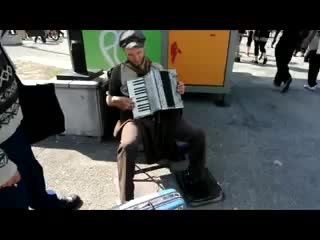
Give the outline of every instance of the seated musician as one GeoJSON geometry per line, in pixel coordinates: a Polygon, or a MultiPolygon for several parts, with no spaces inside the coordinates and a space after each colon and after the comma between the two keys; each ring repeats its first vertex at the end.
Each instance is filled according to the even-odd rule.
{"type": "MultiPolygon", "coordinates": [[[[222,199],[223,194],[220,186],[214,179],[214,184],[208,184],[208,178],[205,173],[206,157],[206,139],[204,131],[191,125],[182,116],[181,110],[175,109],[160,111],[150,116],[137,119],[133,119],[132,111],[134,107],[134,103],[129,97],[127,83],[128,80],[136,79],[145,75],[152,69],[162,70],[162,65],[153,62],[145,56],[144,49],[145,38],[142,31],[126,30],[120,36],[119,45],[124,51],[127,57],[126,61],[114,67],[109,80],[109,90],[107,98],[107,106],[119,108],[120,112],[120,119],[117,123],[114,130],[114,136],[121,141],[117,152],[120,194],[120,199],[122,203],[132,200],[134,197],[134,185],[133,181],[135,168],[135,163],[138,153],[138,146],[140,142],[144,144],[144,149],[147,162],[155,162],[161,159],[175,160],[179,157],[177,149],[176,141],[186,142],[189,146],[189,158],[190,162],[189,167],[183,174],[184,190],[188,192],[192,199],[200,201],[208,196],[209,188],[212,196],[212,188],[214,188],[214,197],[217,201],[222,199]]],[[[184,94],[184,84],[179,81],[177,90],[179,94],[184,94]]]]}

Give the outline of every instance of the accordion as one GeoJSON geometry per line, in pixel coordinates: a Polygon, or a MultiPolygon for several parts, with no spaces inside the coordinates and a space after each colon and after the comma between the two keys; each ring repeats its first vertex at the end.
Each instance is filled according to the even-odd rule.
{"type": "Polygon", "coordinates": [[[172,69],[166,70],[161,70],[151,69],[149,73],[142,78],[127,81],[129,96],[135,104],[133,111],[133,117],[136,119],[148,116],[153,114],[158,111],[173,109],[180,109],[184,107],[183,102],[181,96],[177,91],[177,75],[176,70],[172,69]]]}

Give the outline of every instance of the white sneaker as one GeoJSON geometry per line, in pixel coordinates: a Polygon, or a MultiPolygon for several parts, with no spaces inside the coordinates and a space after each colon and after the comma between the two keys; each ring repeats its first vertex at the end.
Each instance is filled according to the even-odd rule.
{"type": "Polygon", "coordinates": [[[307,84],[305,84],[304,87],[305,88],[312,91],[315,91],[317,87],[317,85],[312,87],[311,87],[307,84]]]}

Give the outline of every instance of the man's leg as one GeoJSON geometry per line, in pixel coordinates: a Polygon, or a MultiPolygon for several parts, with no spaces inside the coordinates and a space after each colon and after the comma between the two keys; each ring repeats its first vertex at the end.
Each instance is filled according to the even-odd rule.
{"type": "Polygon", "coordinates": [[[46,36],[41,36],[41,39],[43,43],[46,43],[46,36]]]}
{"type": "Polygon", "coordinates": [[[27,140],[25,136],[21,127],[19,127],[13,136],[10,137],[7,141],[2,144],[3,149],[11,160],[16,164],[21,175],[22,181],[25,182],[28,199],[28,204],[31,208],[35,209],[56,208],[64,208],[77,209],[82,203],[79,197],[75,195],[70,198],[58,199],[57,195],[49,195],[46,190],[46,186],[42,167],[39,163],[35,158],[32,151],[30,143],[27,140]]]}
{"type": "Polygon", "coordinates": [[[261,55],[263,58],[263,64],[266,64],[267,62],[266,50],[265,47],[267,42],[260,41],[260,47],[261,55]]]}
{"type": "Polygon", "coordinates": [[[316,50],[312,51],[310,51],[309,67],[308,74],[308,84],[311,88],[316,86],[317,84],[317,78],[319,71],[319,57],[316,53],[316,50]]]}
{"type": "Polygon", "coordinates": [[[284,57],[283,61],[284,67],[283,66],[284,72],[284,77],[283,79],[284,85],[281,92],[284,93],[288,91],[291,83],[292,82],[292,78],[290,73],[289,70],[289,64],[293,56],[294,49],[295,49],[292,42],[290,43],[289,43],[285,49],[284,53],[284,57]]]}
{"type": "Polygon", "coordinates": [[[251,45],[253,37],[253,31],[249,31],[248,37],[247,40],[247,54],[249,57],[251,45]]]}
{"type": "Polygon", "coordinates": [[[53,208],[58,207],[59,199],[55,196],[51,196],[47,194],[43,171],[41,166],[34,156],[30,145],[23,134],[21,127],[19,127],[14,135],[10,138],[4,143],[3,142],[3,147],[9,158],[16,164],[21,175],[22,180],[25,182],[28,196],[28,203],[31,208],[36,209],[48,208],[53,207],[53,208]]]}
{"type": "Polygon", "coordinates": [[[132,200],[134,197],[134,186],[133,179],[134,177],[135,163],[138,153],[139,137],[139,133],[137,125],[133,122],[129,122],[123,127],[121,135],[121,141],[118,150],[117,154],[118,172],[120,192],[120,199],[122,203],[132,200]]]}
{"type": "Polygon", "coordinates": [[[254,41],[254,52],[255,58],[254,63],[258,63],[258,59],[259,49],[259,41],[255,40],[254,41]]]}
{"type": "Polygon", "coordinates": [[[240,48],[242,38],[242,34],[241,33],[237,33],[239,34],[239,45],[238,43],[237,48],[235,62],[240,62],[241,61],[240,48]]]}
{"type": "Polygon", "coordinates": [[[187,142],[189,146],[189,157],[190,163],[189,168],[189,172],[192,177],[202,179],[204,175],[204,171],[206,163],[206,140],[205,133],[200,129],[193,127],[192,125],[182,118],[177,125],[175,133],[175,138],[179,141],[187,142]]]}
{"type": "Polygon", "coordinates": [[[209,201],[214,202],[223,200],[224,196],[223,192],[221,187],[213,176],[207,171],[206,166],[206,139],[204,131],[198,128],[194,127],[183,119],[181,119],[177,125],[175,133],[175,139],[182,141],[187,142],[189,146],[189,160],[190,162],[188,171],[184,172],[178,176],[178,180],[183,185],[182,187],[184,191],[188,196],[189,200],[194,204],[209,201]]]}
{"type": "Polygon", "coordinates": [[[275,50],[276,63],[277,67],[277,72],[274,81],[275,86],[280,86],[282,82],[287,83],[289,82],[287,81],[291,81],[291,76],[289,72],[289,69],[288,64],[290,63],[294,49],[288,47],[290,46],[286,46],[285,43],[278,43],[275,50]]]}

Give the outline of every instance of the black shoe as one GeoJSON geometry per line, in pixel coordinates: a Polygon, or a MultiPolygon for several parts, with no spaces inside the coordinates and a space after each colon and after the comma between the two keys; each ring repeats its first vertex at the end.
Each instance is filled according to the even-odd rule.
{"type": "Polygon", "coordinates": [[[292,82],[292,78],[290,77],[284,84],[284,86],[281,92],[284,93],[288,91],[291,83],[292,82]]]}
{"type": "Polygon", "coordinates": [[[203,180],[194,179],[190,176],[188,171],[184,171],[182,174],[180,184],[182,185],[183,191],[187,201],[190,206],[198,206],[204,204],[213,203],[224,200],[224,194],[221,187],[216,180],[210,173],[206,168],[207,173],[203,180]]]}
{"type": "Polygon", "coordinates": [[[309,62],[309,59],[307,55],[304,57],[304,62],[309,62]]]}
{"type": "Polygon", "coordinates": [[[280,83],[275,81],[274,79],[273,83],[275,87],[280,87],[281,85],[281,81],[280,83]]]}
{"type": "Polygon", "coordinates": [[[258,61],[256,60],[251,61],[256,64],[258,64],[258,61]]]}
{"type": "Polygon", "coordinates": [[[264,66],[267,62],[267,58],[264,58],[263,62],[264,66]]]}
{"type": "Polygon", "coordinates": [[[60,208],[65,209],[76,210],[80,208],[82,206],[83,202],[78,195],[74,195],[74,194],[60,199],[60,208]]]}
{"type": "Polygon", "coordinates": [[[235,62],[241,62],[240,57],[236,57],[235,60],[235,62]]]}

